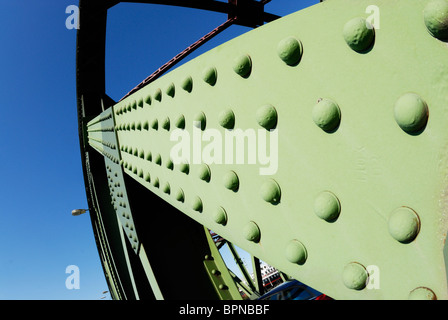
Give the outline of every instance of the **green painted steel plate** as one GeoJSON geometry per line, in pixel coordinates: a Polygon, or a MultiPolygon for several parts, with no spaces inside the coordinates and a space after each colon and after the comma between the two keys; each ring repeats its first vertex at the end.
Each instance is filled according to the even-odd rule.
{"type": "Polygon", "coordinates": [[[444,38],[448,14],[445,8],[446,1],[399,0],[395,1],[330,0],[295,13],[247,33],[204,54],[169,73],[113,106],[113,120],[120,147],[118,158],[126,174],[195,220],[280,270],[336,299],[369,299],[448,298],[444,246],[447,231],[448,113],[448,48],[444,38]]]}

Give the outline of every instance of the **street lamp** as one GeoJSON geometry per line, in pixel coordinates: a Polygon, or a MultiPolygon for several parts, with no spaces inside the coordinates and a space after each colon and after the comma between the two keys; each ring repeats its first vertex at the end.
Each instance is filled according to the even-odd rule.
{"type": "Polygon", "coordinates": [[[72,210],[71,214],[73,215],[71,216],[78,216],[85,213],[88,209],[74,209],[76,210],[72,210]]]}

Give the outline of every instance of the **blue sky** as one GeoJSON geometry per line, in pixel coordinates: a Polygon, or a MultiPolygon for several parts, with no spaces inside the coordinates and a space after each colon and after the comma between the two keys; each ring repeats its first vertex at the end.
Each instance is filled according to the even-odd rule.
{"type": "MultiPolygon", "coordinates": [[[[87,207],[82,171],[77,128],[75,64],[76,52],[76,30],[70,30],[65,27],[67,5],[79,5],[76,0],[0,0],[0,19],[2,23],[0,59],[1,81],[0,149],[2,157],[0,169],[0,192],[2,229],[0,233],[0,299],[51,300],[100,299],[107,286],[100,263],[88,214],[76,217],[70,216],[71,209],[87,207]],[[80,269],[80,289],[67,290],[65,283],[67,276],[66,267],[74,264],[80,269]]],[[[109,11],[106,69],[106,86],[108,95],[117,100],[173,56],[226,20],[226,15],[198,10],[157,5],[135,4],[120,4],[109,11]]],[[[281,15],[285,15],[318,2],[310,1],[274,0],[266,6],[266,11],[281,15]]],[[[233,26],[195,53],[191,58],[250,29],[233,26]]]]}

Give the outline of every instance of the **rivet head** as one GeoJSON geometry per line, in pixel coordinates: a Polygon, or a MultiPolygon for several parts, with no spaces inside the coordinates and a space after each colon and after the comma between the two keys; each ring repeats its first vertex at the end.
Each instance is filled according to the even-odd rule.
{"type": "Polygon", "coordinates": [[[172,160],[170,159],[168,159],[166,165],[167,168],[171,170],[175,169],[174,168],[174,165],[172,160]]]}
{"type": "Polygon", "coordinates": [[[300,61],[302,54],[302,46],[301,42],[297,39],[293,37],[289,37],[280,41],[277,47],[277,53],[281,60],[283,60],[287,65],[292,66],[297,65],[300,61]]]}
{"type": "Polygon", "coordinates": [[[337,197],[333,193],[325,191],[319,194],[316,198],[314,204],[314,211],[316,215],[320,218],[329,222],[335,221],[339,216],[341,209],[340,203],[337,197]]]}
{"type": "Polygon", "coordinates": [[[431,35],[440,40],[444,40],[448,39],[448,1],[444,0],[431,0],[426,6],[423,13],[424,15],[424,21],[428,31],[431,35]]]}
{"type": "Polygon", "coordinates": [[[144,100],[146,104],[151,105],[152,98],[151,95],[147,95],[144,100]]]}
{"type": "Polygon", "coordinates": [[[234,72],[241,76],[241,77],[246,78],[250,75],[252,67],[252,64],[251,59],[249,55],[242,55],[235,59],[233,68],[234,72]]]}
{"type": "Polygon", "coordinates": [[[260,241],[260,237],[261,235],[260,230],[258,226],[255,222],[252,221],[245,225],[245,226],[243,230],[243,234],[245,238],[249,241],[254,242],[256,243],[260,241]]]}
{"type": "Polygon", "coordinates": [[[203,204],[201,198],[200,198],[196,196],[192,199],[191,206],[193,210],[198,212],[202,212],[203,208],[203,204]]]}
{"type": "Polygon", "coordinates": [[[180,188],[176,191],[175,195],[175,199],[180,202],[184,202],[185,198],[183,190],[180,188]]]}
{"type": "Polygon", "coordinates": [[[237,175],[234,171],[231,171],[224,175],[223,179],[223,183],[226,188],[233,191],[238,191],[239,187],[239,179],[237,175]]]}
{"type": "Polygon", "coordinates": [[[162,128],[168,131],[169,131],[170,127],[170,121],[169,117],[167,117],[163,120],[162,124],[162,128]]]}
{"type": "Polygon", "coordinates": [[[408,133],[415,133],[419,132],[424,129],[427,123],[429,114],[428,108],[426,102],[418,95],[414,93],[406,93],[399,98],[396,102],[394,108],[394,116],[397,123],[401,129],[408,133]]]}
{"type": "Polygon", "coordinates": [[[154,94],[154,99],[160,102],[161,102],[162,98],[162,92],[160,88],[156,89],[156,90],[154,94]]]}
{"type": "Polygon", "coordinates": [[[420,221],[419,217],[415,211],[407,207],[400,207],[393,211],[388,221],[388,226],[390,235],[396,240],[402,243],[408,243],[414,240],[419,232],[420,228],[420,221]]]}
{"type": "Polygon", "coordinates": [[[217,224],[226,225],[227,221],[227,214],[224,208],[220,207],[215,211],[214,218],[214,219],[217,224]]]}
{"type": "Polygon", "coordinates": [[[306,261],[307,257],[307,252],[305,247],[300,241],[296,240],[291,240],[288,244],[285,251],[285,255],[288,261],[292,263],[298,264],[302,264],[306,261]]]}
{"type": "Polygon", "coordinates": [[[375,34],[373,26],[365,19],[358,17],[360,18],[355,18],[349,21],[344,25],[343,32],[343,36],[346,42],[351,49],[357,52],[364,52],[371,48],[374,42],[375,34]]]}
{"type": "Polygon", "coordinates": [[[192,91],[193,87],[193,81],[191,77],[192,76],[188,76],[182,81],[181,85],[182,89],[190,93],[192,91]]]}
{"type": "Polygon", "coordinates": [[[367,283],[368,277],[368,273],[364,266],[358,263],[354,262],[345,266],[343,273],[343,282],[346,287],[350,289],[356,290],[360,290],[364,289],[367,283]]]}
{"type": "Polygon", "coordinates": [[[194,118],[193,122],[194,126],[202,130],[205,130],[206,124],[206,117],[204,113],[203,112],[199,112],[194,118]]]}
{"type": "Polygon", "coordinates": [[[267,202],[271,203],[272,204],[278,204],[280,201],[281,196],[281,192],[280,188],[278,184],[275,180],[271,179],[269,179],[262,184],[260,190],[261,197],[267,202]]]}
{"type": "Polygon", "coordinates": [[[179,165],[179,170],[184,173],[187,174],[189,174],[189,170],[190,168],[189,164],[187,160],[182,161],[179,165]]]}
{"type": "Polygon", "coordinates": [[[156,154],[154,160],[155,158],[155,162],[157,165],[161,165],[162,163],[162,159],[160,154],[156,154]]]}
{"type": "Polygon", "coordinates": [[[158,130],[158,119],[153,119],[151,123],[151,128],[155,130],[158,130]]]}
{"type": "Polygon", "coordinates": [[[230,130],[234,128],[235,122],[235,116],[232,110],[231,109],[227,109],[222,111],[221,111],[219,115],[219,124],[223,127],[230,130]]]}
{"type": "Polygon", "coordinates": [[[157,188],[159,188],[160,184],[159,179],[156,177],[153,181],[153,186],[157,188]]]}
{"type": "Polygon", "coordinates": [[[275,129],[275,128],[277,124],[278,117],[276,109],[271,105],[267,105],[260,107],[257,111],[256,115],[256,119],[259,125],[267,130],[275,129]]]}
{"type": "Polygon", "coordinates": [[[166,90],[166,94],[171,97],[174,97],[175,93],[175,87],[174,83],[170,83],[166,90]]]}
{"type": "Polygon", "coordinates": [[[410,292],[408,299],[411,300],[437,300],[437,296],[436,295],[431,289],[424,287],[418,287],[410,292]]]}
{"type": "Polygon", "coordinates": [[[163,190],[164,193],[169,194],[170,194],[171,191],[170,184],[167,182],[164,186],[162,190],[163,190]]]}
{"type": "Polygon", "coordinates": [[[185,129],[185,119],[184,115],[180,115],[176,120],[175,122],[175,126],[180,129],[185,129]]]}
{"type": "Polygon", "coordinates": [[[203,73],[203,80],[210,85],[213,86],[216,84],[217,80],[217,72],[216,68],[212,67],[205,69],[203,73]]]}
{"type": "Polygon", "coordinates": [[[211,177],[211,172],[209,166],[205,164],[201,164],[199,167],[198,172],[199,178],[204,181],[209,182],[211,177]]]}
{"type": "Polygon", "coordinates": [[[328,99],[322,99],[313,107],[312,114],[312,118],[316,125],[326,132],[330,132],[334,130],[339,126],[341,118],[341,114],[339,106],[334,102],[328,99]]]}

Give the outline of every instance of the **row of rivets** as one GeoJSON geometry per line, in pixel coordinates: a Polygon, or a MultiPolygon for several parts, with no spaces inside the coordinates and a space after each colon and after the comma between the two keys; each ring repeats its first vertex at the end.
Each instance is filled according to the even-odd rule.
{"type": "MultiPolygon", "coordinates": [[[[394,106],[394,116],[397,123],[402,130],[410,134],[414,134],[422,131],[427,123],[429,115],[427,104],[420,96],[414,93],[405,93],[397,100],[394,106]]],[[[341,111],[337,103],[329,99],[322,99],[313,107],[312,116],[313,120],[318,127],[327,132],[331,132],[337,129],[341,120],[341,111]]]]}
{"type": "MultiPolygon", "coordinates": [[[[410,134],[417,133],[424,128],[428,120],[429,114],[427,104],[421,97],[414,93],[406,93],[397,100],[394,106],[394,116],[397,123],[404,131],[410,134]]],[[[327,132],[332,132],[337,129],[340,124],[341,118],[341,111],[337,103],[329,99],[323,98],[313,107],[312,114],[312,119],[318,127],[327,132]]],[[[256,115],[256,120],[259,125],[267,130],[272,130],[276,128],[278,120],[278,115],[276,109],[271,105],[264,105],[257,110],[256,115]]],[[[117,125],[117,130],[148,130],[150,126],[153,130],[158,130],[158,119],[153,119],[150,123],[147,121],[142,124],[140,122],[117,125]]],[[[233,129],[235,125],[235,115],[231,109],[225,109],[219,115],[218,121],[221,126],[227,129],[233,129]]],[[[194,124],[202,130],[205,130],[206,124],[206,116],[203,111],[194,116],[194,124]]],[[[180,115],[175,122],[175,127],[185,129],[185,119],[184,115],[180,115]]],[[[169,131],[170,129],[170,120],[167,116],[162,123],[162,128],[169,131]]]]}
{"type": "MultiPolygon", "coordinates": [[[[418,214],[410,208],[406,207],[401,207],[394,210],[391,214],[388,220],[388,229],[391,236],[396,240],[402,243],[410,243],[415,239],[420,229],[420,220],[418,214]]],[[[341,205],[339,199],[332,192],[324,191],[317,195],[314,204],[314,213],[320,218],[328,222],[333,222],[338,219],[341,212],[341,205]]]]}

